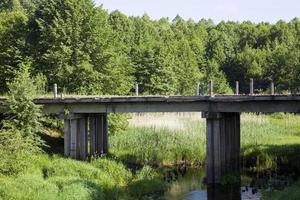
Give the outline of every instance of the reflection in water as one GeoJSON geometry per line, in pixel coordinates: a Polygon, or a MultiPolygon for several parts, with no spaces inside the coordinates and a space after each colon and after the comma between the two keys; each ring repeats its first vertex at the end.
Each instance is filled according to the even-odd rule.
{"type": "Polygon", "coordinates": [[[210,200],[241,200],[240,185],[236,185],[224,186],[218,185],[216,186],[211,186],[207,187],[207,199],[210,200]]]}
{"type": "Polygon", "coordinates": [[[239,187],[238,185],[234,186],[222,186],[208,187],[202,183],[205,176],[205,172],[204,169],[198,169],[196,170],[188,170],[186,176],[179,176],[177,180],[170,183],[169,188],[165,193],[164,197],[168,200],[227,200],[258,200],[261,198],[259,192],[253,193],[254,189],[247,187],[239,187]]]}
{"type": "Polygon", "coordinates": [[[179,176],[177,180],[171,183],[170,182],[169,188],[166,192],[165,195],[166,199],[171,200],[180,200],[184,199],[186,194],[190,193],[192,191],[196,191],[203,190],[207,187],[203,184],[203,180],[205,176],[205,173],[203,169],[189,169],[185,175],[186,176],[179,176]]]}
{"type": "Polygon", "coordinates": [[[200,200],[207,199],[207,192],[205,191],[194,191],[186,195],[183,199],[184,200],[196,200],[196,199],[200,200]]]}

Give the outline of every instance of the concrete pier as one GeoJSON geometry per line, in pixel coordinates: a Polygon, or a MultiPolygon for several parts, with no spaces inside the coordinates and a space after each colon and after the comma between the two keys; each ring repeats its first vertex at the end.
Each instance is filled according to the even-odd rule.
{"type": "Polygon", "coordinates": [[[99,113],[95,114],[72,114],[64,117],[64,155],[75,159],[86,160],[89,154],[90,153],[91,156],[95,156],[109,153],[108,152],[108,132],[107,113],[99,113]],[[88,147],[89,145],[90,150],[88,154],[88,147]],[[90,143],[88,144],[88,140],[90,143]]]}
{"type": "Polygon", "coordinates": [[[95,156],[96,155],[100,155],[109,153],[108,152],[108,131],[107,114],[105,113],[100,113],[98,114],[90,114],[89,118],[90,140],[90,154],[95,156]]]}
{"type": "Polygon", "coordinates": [[[240,113],[218,113],[208,112],[206,115],[206,122],[207,156],[207,180],[208,184],[220,183],[223,177],[227,175],[238,175],[240,172],[240,113]]]}
{"type": "Polygon", "coordinates": [[[5,118],[3,113],[0,113],[0,128],[2,128],[2,124],[3,126],[2,122],[4,119],[5,118]]]}
{"type": "Polygon", "coordinates": [[[73,115],[66,116],[64,120],[64,152],[65,156],[66,156],[76,159],[86,160],[87,156],[87,145],[88,147],[87,140],[88,131],[87,128],[87,115],[83,114],[71,114],[73,115]]]}

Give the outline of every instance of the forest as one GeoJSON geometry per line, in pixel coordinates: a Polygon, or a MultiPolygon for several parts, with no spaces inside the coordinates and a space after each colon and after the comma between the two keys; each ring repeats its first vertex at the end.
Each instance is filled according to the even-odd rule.
{"type": "MultiPolygon", "coordinates": [[[[104,6],[96,6],[93,0],[0,0],[0,100],[5,103],[0,105],[0,199],[29,200],[67,199],[106,200],[177,200],[192,191],[208,191],[205,181],[206,147],[206,124],[200,113],[174,114],[159,113],[155,114],[108,114],[109,138],[109,153],[105,155],[92,155],[85,161],[78,161],[64,157],[64,122],[56,116],[43,114],[41,106],[34,104],[34,98],[49,96],[54,84],[58,85],[59,93],[66,95],[118,95],[122,96],[135,95],[135,87],[137,83],[140,95],[196,95],[197,84],[204,83],[207,92],[208,83],[213,80],[214,94],[233,94],[235,82],[240,81],[240,94],[249,94],[249,80],[254,79],[254,94],[265,94],[270,92],[270,83],[274,81],[276,94],[295,94],[300,92],[300,22],[298,17],[288,22],[281,20],[274,24],[263,23],[223,21],[215,24],[211,19],[203,19],[199,21],[185,20],[178,15],[174,19],[164,18],[155,21],[145,14],[141,16],[127,16],[119,11],[108,12],[104,6]]],[[[221,182],[222,186],[238,183],[237,191],[242,192],[241,186],[246,186],[264,199],[300,199],[300,116],[295,113],[277,113],[273,114],[251,113],[242,113],[241,118],[241,175],[225,177],[221,182]]]]}
{"type": "Polygon", "coordinates": [[[294,93],[300,90],[300,22],[297,17],[289,22],[282,21],[272,24],[263,22],[256,24],[249,21],[241,22],[221,22],[216,24],[211,20],[201,20],[197,22],[191,19],[187,21],[178,16],[173,19],[163,18],[159,20],[151,20],[146,14],[141,17],[135,17],[127,16],[118,11],[108,12],[102,7],[96,7],[92,0],[5,0],[0,2],[0,93],[5,94],[8,90],[7,85],[22,68],[27,68],[32,77],[36,77],[42,82],[40,90],[49,91],[54,83],[58,84],[61,92],[74,94],[95,95],[130,95],[134,90],[134,84],[139,84],[140,93],[144,95],[194,95],[197,83],[213,80],[216,93],[231,93],[236,81],[240,82],[241,93],[249,93],[249,79],[254,78],[256,93],[263,93],[267,91],[272,80],[275,84],[277,93],[294,93]]]}

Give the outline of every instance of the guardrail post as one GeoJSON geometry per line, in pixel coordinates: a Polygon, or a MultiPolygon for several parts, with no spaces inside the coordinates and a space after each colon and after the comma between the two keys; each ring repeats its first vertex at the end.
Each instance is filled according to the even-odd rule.
{"type": "Polygon", "coordinates": [[[253,78],[251,78],[250,81],[250,95],[253,95],[254,93],[254,85],[253,78]]]}
{"type": "Polygon", "coordinates": [[[135,86],[136,96],[139,96],[139,85],[137,83],[135,86]]]}
{"type": "Polygon", "coordinates": [[[271,94],[272,95],[276,94],[275,93],[274,82],[271,82],[270,86],[271,94]]]}
{"type": "Polygon", "coordinates": [[[235,95],[239,95],[239,83],[240,82],[236,81],[235,88],[235,95]]]}
{"type": "Polygon", "coordinates": [[[57,88],[57,84],[54,84],[53,87],[54,98],[57,98],[58,97],[58,93],[57,90],[58,92],[57,88]]]}
{"type": "Polygon", "coordinates": [[[210,96],[213,97],[214,96],[213,89],[213,82],[214,81],[210,80],[209,89],[210,87],[210,96]]]}
{"type": "Polygon", "coordinates": [[[201,96],[204,96],[205,91],[203,90],[205,90],[204,87],[204,82],[202,82],[201,85],[201,96]]]}

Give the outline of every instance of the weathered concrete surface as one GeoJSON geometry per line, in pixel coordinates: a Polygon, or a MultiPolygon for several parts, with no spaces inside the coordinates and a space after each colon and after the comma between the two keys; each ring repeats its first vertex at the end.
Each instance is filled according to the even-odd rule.
{"type": "Polygon", "coordinates": [[[80,114],[75,114],[71,115],[62,117],[64,118],[64,155],[68,157],[70,157],[76,159],[86,160],[88,154],[87,147],[88,145],[87,140],[88,142],[87,136],[88,132],[87,123],[88,115],[80,114]]]}
{"type": "MultiPolygon", "coordinates": [[[[205,96],[167,96],[145,97],[102,97],[68,98],[59,99],[45,98],[35,99],[35,103],[43,105],[44,113],[63,113],[65,109],[69,110],[72,113],[103,113],[126,112],[199,112],[203,111],[214,112],[300,112],[300,95],[281,95],[250,96],[246,95],[236,95],[232,96],[217,96],[213,97],[205,96]]],[[[5,103],[5,99],[0,99],[0,105],[5,103]]]]}
{"type": "Polygon", "coordinates": [[[207,159],[207,181],[209,184],[214,183],[220,183],[223,178],[228,175],[240,175],[240,113],[211,113],[211,112],[206,114],[206,127],[207,159]]]}
{"type": "Polygon", "coordinates": [[[99,113],[97,114],[91,114],[89,117],[90,137],[90,151],[91,155],[95,156],[105,154],[109,153],[108,152],[108,129],[107,114],[105,113],[99,113]]]}

